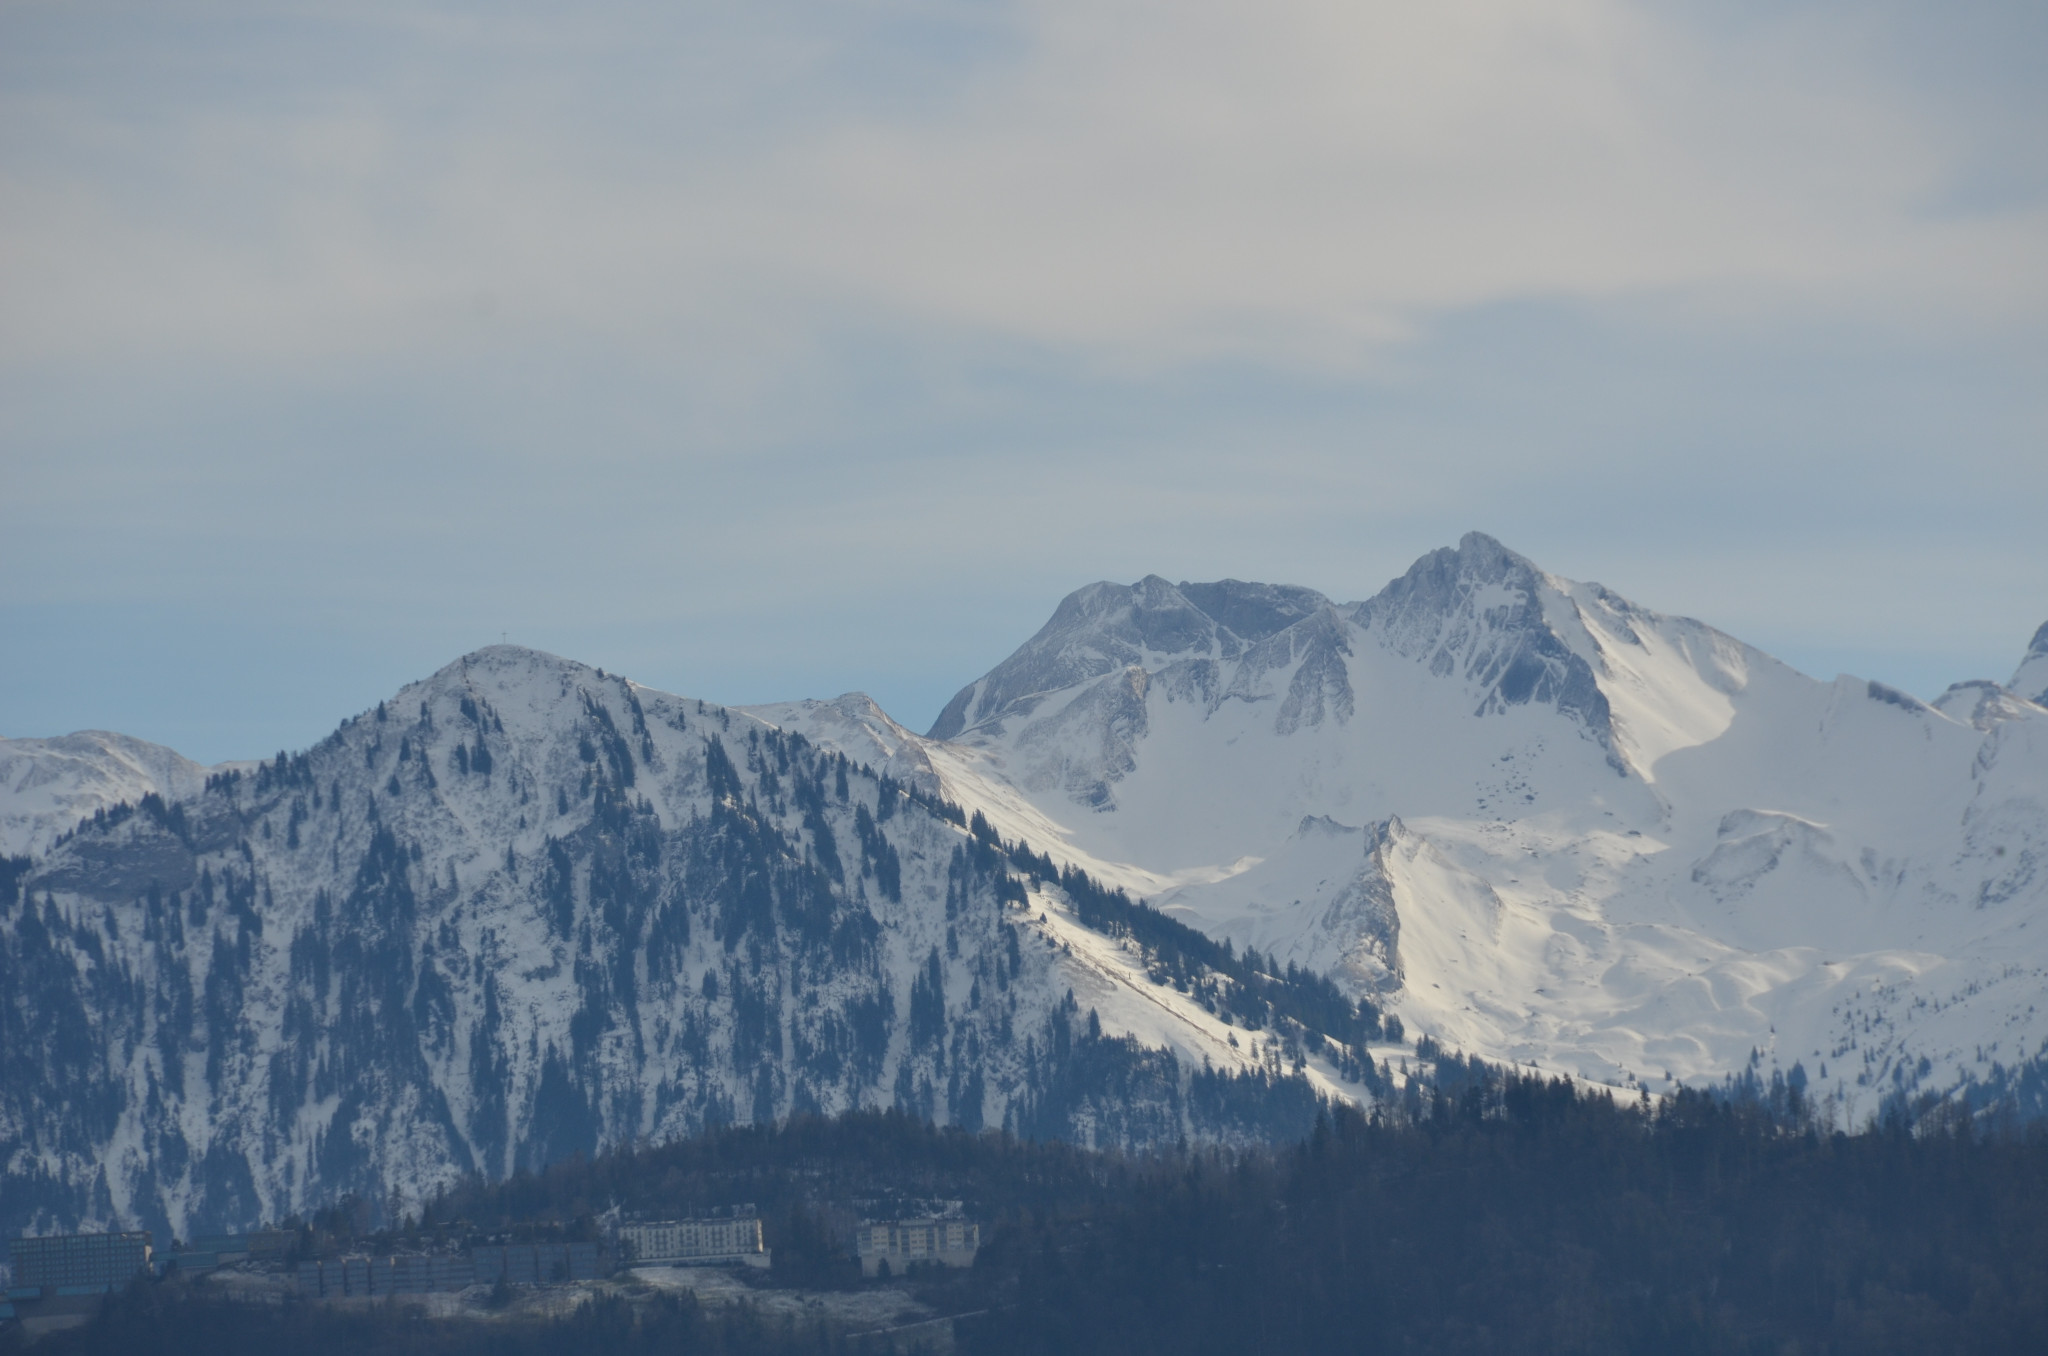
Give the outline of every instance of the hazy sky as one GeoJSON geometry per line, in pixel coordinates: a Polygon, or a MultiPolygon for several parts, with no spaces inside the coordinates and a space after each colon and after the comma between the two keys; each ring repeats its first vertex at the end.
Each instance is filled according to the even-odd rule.
{"type": "Polygon", "coordinates": [[[1845,669],[1930,695],[1956,678],[2009,675],[2048,600],[2048,5],[2010,4],[1138,0],[517,5],[147,3],[0,1],[0,734],[121,728],[210,761],[307,745],[347,714],[501,634],[710,700],[746,702],[865,689],[914,727],[1031,633],[1069,589],[1095,579],[1252,577],[1363,598],[1428,549],[1485,529],[1551,570],[1709,621],[1824,678],[1845,669]]]}

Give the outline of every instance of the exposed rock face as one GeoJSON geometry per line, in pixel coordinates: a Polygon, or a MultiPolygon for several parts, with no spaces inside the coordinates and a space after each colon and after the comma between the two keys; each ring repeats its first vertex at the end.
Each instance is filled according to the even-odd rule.
{"type": "Polygon", "coordinates": [[[1378,628],[1383,643],[1398,654],[1423,662],[1434,676],[1462,678],[1482,695],[1474,714],[1483,715],[1530,702],[1552,706],[1575,719],[1605,746],[1611,735],[1611,710],[1591,667],[1548,623],[1542,593],[1544,578],[1530,562],[1483,534],[1469,533],[1456,548],[1433,551],[1374,598],[1352,609],[1360,628],[1378,628]]]}
{"type": "Polygon", "coordinates": [[[1328,600],[1308,589],[1227,581],[1175,586],[1154,575],[1128,587],[1098,582],[1067,596],[1041,631],[988,675],[955,695],[926,737],[943,740],[1011,712],[1033,695],[1058,691],[1135,666],[1154,673],[1181,661],[1236,661],[1254,644],[1264,641],[1328,605],[1328,600]]]}
{"type": "MultiPolygon", "coordinates": [[[[982,741],[1007,737],[1014,727],[1053,718],[1074,722],[1054,696],[1112,679],[1129,688],[1133,668],[1164,682],[1170,696],[1214,708],[1226,701],[1277,702],[1273,728],[1283,734],[1350,719],[1358,699],[1348,664],[1363,633],[1371,632],[1378,648],[1423,663],[1437,677],[1455,677],[1474,690],[1478,715],[1535,701],[1573,716],[1603,746],[1610,734],[1610,710],[1590,665],[1553,629],[1544,598],[1546,575],[1489,537],[1473,532],[1456,548],[1432,552],[1370,601],[1340,608],[1313,590],[1233,581],[1173,585],[1153,575],[1131,586],[1097,583],[1070,594],[1036,637],[949,703],[927,738],[952,741],[973,730],[982,741]]],[[[1077,781],[1087,794],[1116,777],[1110,765],[1122,757],[1110,744],[1102,777],[1077,781]]]]}

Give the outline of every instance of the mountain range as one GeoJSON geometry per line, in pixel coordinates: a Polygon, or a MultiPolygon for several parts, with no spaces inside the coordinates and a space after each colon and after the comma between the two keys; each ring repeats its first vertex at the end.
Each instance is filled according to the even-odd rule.
{"type": "Polygon", "coordinates": [[[938,1120],[1109,1144],[1298,1134],[1322,1097],[1376,1104],[1427,1071],[1402,1031],[1472,1055],[1640,1092],[1777,1077],[1843,1122],[1941,1097],[2041,1115],[2048,1044],[2048,868],[2048,625],[2008,683],[1960,682],[1930,704],[1866,679],[1813,680],[1719,631],[1550,574],[1476,533],[1355,604],[1289,585],[1144,581],[1080,588],[1020,650],[960,692],[921,737],[861,695],[735,709],[662,693],[560,658],[505,645],[476,652],[349,719],[310,751],[207,769],[143,741],[96,732],[0,745],[0,1225],[132,1220],[175,1231],[272,1219],[351,1191],[398,1207],[470,1171],[495,1177],[578,1151],[810,1109],[899,1104],[938,1120]]]}

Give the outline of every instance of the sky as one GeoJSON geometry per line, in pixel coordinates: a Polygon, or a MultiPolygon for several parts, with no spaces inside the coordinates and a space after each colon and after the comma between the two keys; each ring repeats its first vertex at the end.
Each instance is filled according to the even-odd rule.
{"type": "Polygon", "coordinates": [[[403,684],[501,638],[582,659],[667,690],[734,704],[866,690],[916,729],[1091,580],[1249,578],[1363,599],[1426,551],[1482,529],[1554,572],[1712,623],[1822,678],[1848,671],[1930,696],[1957,679],[2008,676],[2048,607],[2048,6],[2025,3],[1249,0],[884,0],[477,4],[0,2],[0,735],[122,729],[209,762],[302,747],[403,684]]]}

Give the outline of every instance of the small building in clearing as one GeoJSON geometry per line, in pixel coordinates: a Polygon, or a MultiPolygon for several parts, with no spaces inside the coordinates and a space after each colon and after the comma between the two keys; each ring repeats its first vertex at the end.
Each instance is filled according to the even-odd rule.
{"type": "Polygon", "coordinates": [[[925,1218],[865,1222],[855,1231],[855,1248],[864,1276],[879,1274],[885,1262],[891,1274],[899,1274],[915,1264],[936,1264],[958,1267],[971,1266],[979,1247],[979,1224],[970,1220],[925,1218]]]}

